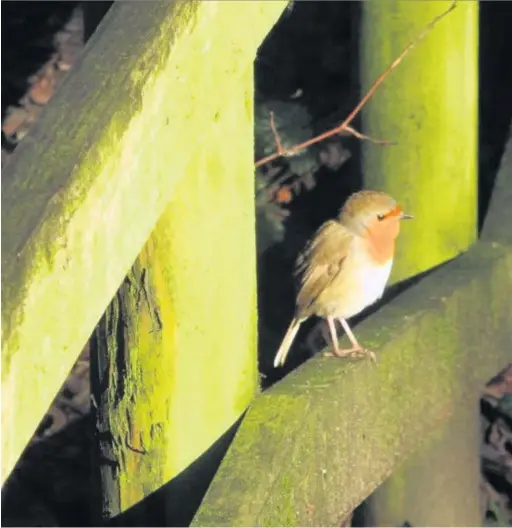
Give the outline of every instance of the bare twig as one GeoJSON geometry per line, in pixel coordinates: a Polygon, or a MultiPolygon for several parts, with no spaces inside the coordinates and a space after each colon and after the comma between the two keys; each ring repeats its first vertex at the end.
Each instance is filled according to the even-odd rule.
{"type": "MultiPolygon", "coordinates": [[[[256,162],[254,166],[259,167],[282,156],[291,156],[302,150],[327,138],[335,135],[347,130],[350,134],[356,132],[348,126],[354,119],[365,105],[372,97],[377,89],[390,74],[403,60],[410,51],[416,47],[437,24],[441,20],[457,7],[457,0],[454,0],[450,7],[431,21],[414,40],[409,43],[404,50],[377,79],[363,97],[358,104],[340,125],[302,143],[287,149],[283,148],[273,122],[273,114],[271,114],[271,125],[276,141],[277,152],[261,159],[256,162]]],[[[360,139],[370,139],[366,135],[360,139]]],[[[376,139],[371,141],[377,142],[376,139]]]]}
{"type": "Polygon", "coordinates": [[[274,138],[276,144],[277,152],[279,155],[283,155],[285,151],[283,147],[281,142],[280,137],[277,131],[274,118],[274,112],[270,110],[270,124],[271,128],[274,138]]]}
{"type": "Polygon", "coordinates": [[[375,144],[383,145],[387,145],[396,144],[396,142],[395,141],[387,140],[379,140],[371,138],[371,137],[361,133],[356,130],[352,127],[348,126],[345,126],[344,131],[345,131],[359,139],[369,141],[375,144]]]}

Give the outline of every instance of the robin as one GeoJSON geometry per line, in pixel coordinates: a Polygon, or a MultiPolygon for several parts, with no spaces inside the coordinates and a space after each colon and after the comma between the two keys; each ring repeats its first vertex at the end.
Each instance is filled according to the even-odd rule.
{"type": "Polygon", "coordinates": [[[388,194],[378,191],[364,190],[351,195],[341,209],[337,219],[325,222],[307,244],[297,260],[295,274],[299,284],[295,313],[274,360],[274,367],[282,366],[302,322],[314,315],[327,319],[328,326],[333,343],[333,354],[339,357],[366,354],[374,359],[374,354],[360,345],[347,323],[347,319],[357,314],[382,296],[392,268],[396,239],[399,233],[401,220],[411,218],[388,194]],[[340,349],[335,324],[336,318],[340,322],[352,345],[350,349],[340,349]]]}

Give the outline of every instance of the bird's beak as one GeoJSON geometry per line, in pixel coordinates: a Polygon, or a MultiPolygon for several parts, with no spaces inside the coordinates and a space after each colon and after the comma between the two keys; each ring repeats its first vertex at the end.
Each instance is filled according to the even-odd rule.
{"type": "Polygon", "coordinates": [[[412,219],[414,218],[413,215],[408,214],[404,213],[402,213],[400,217],[400,219],[412,219]]]}

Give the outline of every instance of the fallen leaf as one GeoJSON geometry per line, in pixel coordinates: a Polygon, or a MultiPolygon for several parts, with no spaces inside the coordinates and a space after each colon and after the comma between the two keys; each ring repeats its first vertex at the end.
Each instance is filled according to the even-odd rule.
{"type": "Polygon", "coordinates": [[[279,203],[288,203],[292,201],[293,197],[292,193],[289,187],[285,186],[282,186],[276,193],[276,201],[279,203]]]}

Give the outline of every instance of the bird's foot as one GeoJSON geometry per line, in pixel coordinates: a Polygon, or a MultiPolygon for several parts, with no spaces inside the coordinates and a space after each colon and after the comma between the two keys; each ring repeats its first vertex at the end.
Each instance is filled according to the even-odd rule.
{"type": "Polygon", "coordinates": [[[324,355],[328,357],[333,357],[344,358],[346,357],[359,358],[366,356],[370,358],[372,362],[376,363],[376,356],[374,352],[368,349],[366,349],[360,346],[355,346],[348,349],[333,349],[333,351],[324,353],[324,355]]]}

